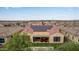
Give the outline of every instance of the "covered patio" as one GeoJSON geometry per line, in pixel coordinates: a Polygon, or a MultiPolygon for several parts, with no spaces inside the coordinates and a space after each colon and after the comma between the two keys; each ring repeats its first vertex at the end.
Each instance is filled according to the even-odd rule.
{"type": "Polygon", "coordinates": [[[35,37],[34,35],[33,40],[33,42],[49,42],[49,37],[35,37]]]}

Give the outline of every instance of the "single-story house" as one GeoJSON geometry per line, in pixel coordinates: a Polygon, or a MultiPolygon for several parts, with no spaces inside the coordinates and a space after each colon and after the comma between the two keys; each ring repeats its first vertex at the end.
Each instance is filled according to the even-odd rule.
{"type": "Polygon", "coordinates": [[[46,24],[42,25],[34,25],[36,24],[32,25],[33,24],[30,25],[25,27],[23,31],[22,30],[22,35],[23,33],[27,33],[27,35],[29,35],[32,43],[64,43],[64,35],[63,34],[57,26],[53,25],[44,25],[46,24]]]}

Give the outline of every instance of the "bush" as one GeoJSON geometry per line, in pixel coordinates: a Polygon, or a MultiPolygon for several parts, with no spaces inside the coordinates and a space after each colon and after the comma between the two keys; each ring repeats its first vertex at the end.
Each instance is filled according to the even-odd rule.
{"type": "Polygon", "coordinates": [[[55,49],[57,51],[79,51],[79,44],[78,43],[70,42],[68,43],[66,43],[60,46],[55,49]]]}
{"type": "Polygon", "coordinates": [[[55,48],[61,45],[61,44],[49,43],[32,43],[32,46],[35,47],[54,47],[55,48]]]}

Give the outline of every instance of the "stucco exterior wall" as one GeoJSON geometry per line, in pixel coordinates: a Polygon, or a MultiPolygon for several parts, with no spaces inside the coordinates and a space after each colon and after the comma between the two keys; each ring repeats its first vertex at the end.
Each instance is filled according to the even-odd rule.
{"type": "Polygon", "coordinates": [[[60,33],[56,33],[50,36],[49,43],[64,43],[64,35],[60,33]],[[54,42],[54,37],[60,37],[60,41],[58,42],[54,42]]]}
{"type": "Polygon", "coordinates": [[[43,36],[49,36],[49,32],[33,32],[33,35],[37,35],[41,36],[45,35],[43,36]]]}
{"type": "MultiPolygon", "coordinates": [[[[49,39],[50,40],[46,43],[64,43],[64,35],[63,34],[59,32],[60,33],[55,33],[51,35],[50,36],[49,32],[33,32],[33,34],[27,33],[30,37],[31,42],[34,43],[33,41],[33,37],[48,37],[49,39]],[[58,37],[56,36],[60,37],[60,42],[54,42],[53,38],[56,37],[58,37]]],[[[40,41],[39,43],[41,43],[40,41]]],[[[43,43],[43,42],[42,41],[42,43],[43,43]]]]}

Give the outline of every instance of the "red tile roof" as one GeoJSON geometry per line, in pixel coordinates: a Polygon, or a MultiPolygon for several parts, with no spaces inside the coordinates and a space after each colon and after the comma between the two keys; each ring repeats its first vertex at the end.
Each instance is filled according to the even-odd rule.
{"type": "Polygon", "coordinates": [[[53,26],[50,30],[46,30],[51,34],[49,35],[59,32],[59,28],[57,26],[53,26]]]}
{"type": "MultiPolygon", "coordinates": [[[[41,31],[44,32],[49,32],[50,34],[50,35],[55,33],[58,32],[59,32],[59,28],[57,26],[53,25],[52,28],[45,30],[47,31],[41,31]]],[[[38,31],[34,31],[31,26],[28,26],[24,28],[23,32],[31,33],[36,32],[40,32],[38,31]]],[[[39,27],[39,29],[40,29],[40,28],[39,27]]]]}
{"type": "Polygon", "coordinates": [[[31,27],[27,26],[26,26],[23,31],[24,32],[33,33],[33,31],[31,27]]]}

